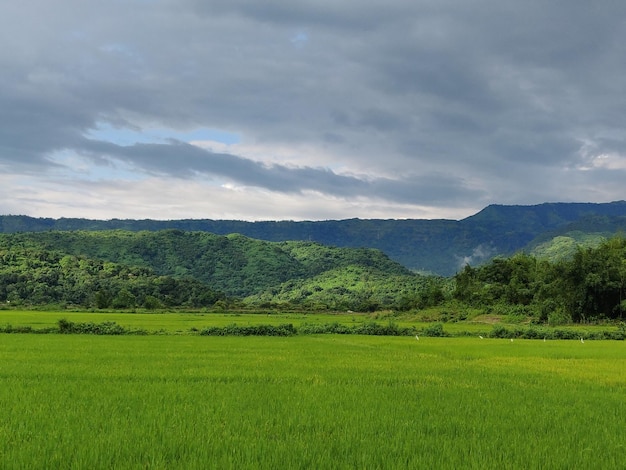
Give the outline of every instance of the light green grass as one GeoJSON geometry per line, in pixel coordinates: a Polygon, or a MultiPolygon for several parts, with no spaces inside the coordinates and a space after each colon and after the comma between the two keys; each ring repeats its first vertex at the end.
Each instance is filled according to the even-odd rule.
{"type": "Polygon", "coordinates": [[[353,468],[521,468],[622,468],[626,458],[623,425],[626,414],[626,343],[606,342],[480,340],[476,338],[402,338],[328,335],[285,338],[250,337],[146,336],[103,337],[76,335],[5,335],[0,336],[0,468],[215,468],[258,469],[293,468],[330,469],[353,468]]]}
{"type": "MultiPolygon", "coordinates": [[[[234,324],[245,326],[266,324],[277,325],[290,323],[297,327],[303,324],[326,324],[337,323],[350,326],[356,326],[373,321],[383,325],[391,321],[401,327],[414,327],[420,331],[428,327],[433,323],[421,321],[410,315],[394,316],[387,314],[341,313],[278,313],[274,312],[244,313],[219,312],[207,313],[130,313],[53,311],[13,310],[0,310],[0,326],[10,325],[14,327],[27,326],[38,329],[56,326],[58,321],[63,318],[76,323],[84,322],[89,323],[115,322],[123,327],[133,329],[143,329],[149,332],[158,332],[186,334],[206,327],[221,327],[234,324]]],[[[445,333],[454,334],[466,333],[485,336],[494,328],[492,323],[469,321],[444,323],[445,333]]],[[[558,328],[578,330],[583,337],[588,332],[601,331],[617,331],[618,325],[572,325],[558,328]]],[[[520,327],[519,324],[508,325],[499,323],[512,328],[520,327]]]]}
{"type": "Polygon", "coordinates": [[[59,319],[63,318],[73,322],[91,322],[95,323],[108,322],[115,322],[125,327],[145,329],[149,331],[182,332],[187,332],[193,328],[199,329],[210,326],[223,326],[233,324],[241,325],[278,324],[290,323],[297,325],[304,323],[326,323],[339,322],[349,324],[372,320],[366,315],[313,314],[263,313],[123,313],[97,312],[45,311],[28,311],[6,310],[0,312],[0,325],[29,326],[37,329],[56,326],[59,319]]]}

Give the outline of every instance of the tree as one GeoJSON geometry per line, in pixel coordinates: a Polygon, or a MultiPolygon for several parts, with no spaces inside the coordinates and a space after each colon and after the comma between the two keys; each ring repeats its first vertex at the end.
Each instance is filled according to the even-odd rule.
{"type": "Polygon", "coordinates": [[[122,288],[118,293],[116,297],[112,301],[112,306],[119,309],[126,308],[134,308],[136,303],[136,299],[134,295],[126,288],[122,288]]]}

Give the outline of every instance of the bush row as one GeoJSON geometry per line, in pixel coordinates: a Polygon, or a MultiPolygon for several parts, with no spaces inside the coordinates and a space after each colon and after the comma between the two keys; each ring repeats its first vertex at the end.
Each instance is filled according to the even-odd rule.
{"type": "Polygon", "coordinates": [[[231,324],[223,327],[207,327],[202,329],[199,334],[203,336],[292,336],[297,334],[297,330],[292,324],[270,325],[240,326],[242,325],[231,324]]]}
{"type": "Polygon", "coordinates": [[[575,340],[579,339],[602,340],[622,340],[626,339],[626,331],[623,327],[615,331],[602,330],[589,332],[583,332],[569,329],[549,328],[535,327],[537,326],[508,328],[501,325],[495,325],[488,336],[492,338],[512,338],[529,339],[556,339],[575,340]]]}
{"type": "MultiPolygon", "coordinates": [[[[304,323],[296,328],[293,324],[270,325],[242,325],[232,324],[222,327],[206,327],[199,331],[194,328],[192,332],[204,336],[287,336],[317,334],[365,335],[388,336],[408,336],[417,335],[426,337],[477,336],[476,332],[460,332],[449,333],[444,330],[442,323],[435,323],[420,330],[413,327],[402,327],[393,322],[382,324],[373,322],[357,325],[345,325],[336,323],[314,324],[304,323]]],[[[490,332],[483,333],[488,338],[549,339],[576,340],[581,338],[592,340],[626,340],[626,327],[622,326],[617,330],[601,330],[589,332],[581,332],[580,330],[552,328],[531,325],[527,327],[495,325],[490,332]]],[[[146,330],[126,328],[114,322],[90,323],[77,323],[62,319],[57,322],[57,327],[35,329],[30,326],[13,326],[9,324],[0,327],[0,333],[48,333],[110,335],[145,335],[150,333],[146,330]]]]}
{"type": "Polygon", "coordinates": [[[30,326],[14,326],[10,324],[6,324],[5,326],[0,326],[0,333],[38,333],[40,334],[57,333],[58,329],[54,327],[44,328],[40,329],[36,329],[30,326]]]}
{"type": "Polygon", "coordinates": [[[147,334],[147,330],[137,329],[130,329],[122,326],[114,322],[110,322],[94,323],[90,322],[84,323],[77,323],[69,321],[65,319],[62,319],[57,322],[58,328],[58,332],[62,334],[82,334],[105,335],[143,335],[147,334]]]}
{"type": "Polygon", "coordinates": [[[311,324],[303,323],[298,330],[300,334],[349,334],[368,335],[391,336],[401,336],[414,335],[417,331],[412,327],[400,327],[396,324],[390,321],[387,325],[374,322],[370,322],[363,324],[350,326],[337,323],[323,324],[311,324]]]}

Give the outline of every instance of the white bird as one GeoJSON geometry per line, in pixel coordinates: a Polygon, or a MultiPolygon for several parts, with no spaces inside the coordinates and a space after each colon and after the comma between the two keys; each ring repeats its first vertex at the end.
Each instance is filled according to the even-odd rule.
{"type": "Polygon", "coordinates": [[[484,339],[480,334],[479,337],[480,339],[484,339]]]}
{"type": "Polygon", "coordinates": [[[582,344],[583,343],[584,345],[584,340],[582,337],[580,339],[582,344]]]}
{"type": "Polygon", "coordinates": [[[513,342],[513,338],[511,338],[510,341],[513,342]]]}
{"type": "Polygon", "coordinates": [[[418,335],[415,336],[416,340],[420,341],[419,340],[419,339],[418,335]]]}
{"type": "Polygon", "coordinates": [[[543,341],[546,342],[546,338],[544,337],[543,341]]]}

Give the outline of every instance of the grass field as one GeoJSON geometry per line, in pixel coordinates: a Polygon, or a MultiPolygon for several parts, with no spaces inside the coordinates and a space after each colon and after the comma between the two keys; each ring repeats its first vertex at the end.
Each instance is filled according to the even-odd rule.
{"type": "Polygon", "coordinates": [[[314,335],[285,338],[255,337],[205,337],[185,335],[121,336],[2,334],[0,338],[0,468],[228,468],[245,469],[308,468],[313,469],[372,468],[474,468],[478,469],[623,468],[626,457],[624,422],[626,415],[626,343],[619,341],[552,341],[463,338],[429,338],[314,335]]]}
{"type": "Polygon", "coordinates": [[[22,326],[26,325],[38,328],[55,326],[59,319],[64,318],[74,322],[96,322],[113,321],[127,327],[147,329],[151,331],[163,330],[167,332],[183,332],[195,327],[199,329],[206,326],[224,326],[229,324],[248,325],[292,323],[297,326],[305,322],[312,323],[327,323],[338,322],[348,324],[358,322],[371,321],[373,317],[363,314],[331,314],[317,313],[313,314],[291,313],[224,313],[220,312],[208,313],[185,313],[169,312],[165,313],[91,312],[17,310],[0,310],[0,325],[9,324],[22,326]]]}
{"type": "MultiPolygon", "coordinates": [[[[433,323],[420,321],[409,315],[403,316],[387,316],[383,314],[345,313],[247,313],[220,312],[208,313],[134,313],[51,311],[17,310],[0,310],[0,325],[27,326],[38,329],[56,326],[58,321],[63,318],[76,323],[85,322],[99,323],[104,322],[115,322],[126,328],[144,329],[150,332],[161,331],[167,333],[188,333],[193,329],[200,330],[205,327],[216,326],[221,327],[231,324],[246,326],[266,324],[277,325],[290,323],[297,327],[303,324],[325,324],[338,323],[343,325],[354,326],[374,321],[384,325],[390,321],[400,326],[406,327],[426,328],[433,323]]],[[[445,323],[444,330],[449,333],[469,332],[477,335],[486,335],[493,329],[493,323],[485,321],[464,321],[455,323],[445,323]]],[[[563,328],[578,330],[583,337],[587,333],[600,330],[615,331],[619,328],[614,325],[578,325],[563,328]]]]}

